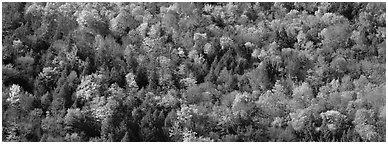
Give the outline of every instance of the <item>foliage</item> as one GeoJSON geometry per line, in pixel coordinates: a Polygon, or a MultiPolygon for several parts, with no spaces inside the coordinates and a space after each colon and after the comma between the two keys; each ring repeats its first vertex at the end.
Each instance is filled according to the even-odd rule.
{"type": "Polygon", "coordinates": [[[386,142],[385,50],[386,40],[386,3],[352,2],[263,2],[251,3],[243,2],[217,3],[189,2],[181,3],[87,2],[22,2],[12,3],[4,2],[2,6],[2,38],[3,141],[66,141],[71,142],[164,141],[204,142],[241,141],[285,141],[289,142],[314,141],[363,141],[386,142]]]}
{"type": "Polygon", "coordinates": [[[77,98],[83,101],[89,101],[95,97],[98,97],[99,95],[99,84],[98,82],[101,77],[101,76],[97,74],[94,74],[86,76],[81,80],[81,84],[77,87],[77,91],[76,94],[77,98]]]}

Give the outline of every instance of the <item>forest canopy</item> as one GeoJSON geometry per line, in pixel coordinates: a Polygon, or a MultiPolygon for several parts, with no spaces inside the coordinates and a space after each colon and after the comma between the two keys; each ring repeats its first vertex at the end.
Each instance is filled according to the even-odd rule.
{"type": "Polygon", "coordinates": [[[257,142],[273,142],[277,141],[296,142],[308,141],[343,142],[386,142],[386,78],[385,74],[386,54],[386,3],[342,2],[259,2],[255,3],[241,2],[218,3],[214,2],[182,3],[154,2],[150,3],[118,2],[114,3],[68,2],[2,2],[2,141],[83,142],[175,141],[228,142],[252,141],[257,142]]]}

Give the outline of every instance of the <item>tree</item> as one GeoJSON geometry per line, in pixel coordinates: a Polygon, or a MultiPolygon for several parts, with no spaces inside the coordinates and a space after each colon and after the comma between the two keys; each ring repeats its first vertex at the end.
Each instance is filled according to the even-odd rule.
{"type": "Polygon", "coordinates": [[[120,37],[121,37],[129,32],[128,31],[135,28],[139,25],[140,25],[139,21],[135,20],[135,19],[127,9],[122,9],[116,17],[110,20],[110,24],[109,29],[116,35],[120,37]]]}
{"type": "Polygon", "coordinates": [[[79,26],[89,28],[98,33],[102,35],[106,35],[108,33],[107,31],[109,28],[109,26],[106,19],[105,15],[101,15],[98,10],[105,6],[103,5],[105,4],[92,3],[89,3],[85,4],[80,6],[85,8],[76,12],[74,15],[76,16],[76,20],[79,26]]]}
{"type": "Polygon", "coordinates": [[[329,27],[322,30],[320,34],[324,39],[322,41],[323,46],[327,48],[330,48],[335,50],[339,48],[343,48],[347,47],[348,39],[350,36],[349,24],[334,24],[336,25],[329,26],[329,27]]]}
{"type": "Polygon", "coordinates": [[[65,136],[64,124],[63,126],[64,119],[58,115],[51,115],[51,113],[50,112],[46,112],[46,116],[43,120],[42,118],[42,125],[41,127],[46,136],[42,136],[41,142],[42,141],[63,141],[63,137],[65,136]]]}
{"type": "Polygon", "coordinates": [[[83,116],[80,109],[78,108],[76,109],[68,109],[67,112],[66,116],[64,118],[64,122],[66,126],[65,129],[67,129],[67,131],[71,133],[72,132],[76,132],[81,131],[80,128],[82,126],[82,122],[83,116]]]}
{"type": "Polygon", "coordinates": [[[20,94],[21,90],[20,86],[16,85],[12,85],[10,88],[10,91],[9,98],[7,98],[7,100],[10,104],[11,102],[11,105],[18,106],[20,101],[20,94]]]}
{"type": "Polygon", "coordinates": [[[250,79],[250,84],[252,88],[253,92],[255,90],[266,90],[268,87],[269,89],[270,81],[267,70],[267,62],[265,61],[262,62],[260,62],[259,66],[255,69],[251,71],[249,75],[250,79]]]}
{"type": "Polygon", "coordinates": [[[375,131],[375,126],[373,126],[373,123],[375,123],[375,121],[373,118],[374,113],[372,111],[364,109],[361,109],[357,110],[354,122],[356,126],[355,128],[359,135],[366,141],[375,141],[377,137],[378,134],[375,131]]]}
{"type": "Polygon", "coordinates": [[[102,77],[102,75],[96,74],[91,74],[93,75],[89,75],[82,78],[81,81],[80,85],[78,85],[76,95],[77,99],[78,99],[85,102],[92,100],[95,97],[99,97],[100,94],[99,91],[100,86],[99,81],[102,77]]]}
{"type": "Polygon", "coordinates": [[[257,102],[266,114],[270,115],[271,116],[270,118],[274,117],[278,117],[281,118],[288,114],[290,111],[289,107],[287,106],[287,102],[291,100],[285,95],[285,91],[283,87],[280,82],[281,81],[277,81],[272,91],[268,91],[264,93],[258,98],[257,102]]]}
{"type": "Polygon", "coordinates": [[[138,85],[136,83],[135,75],[131,73],[129,73],[125,76],[128,88],[135,90],[139,89],[138,88],[138,85]]]}
{"type": "Polygon", "coordinates": [[[326,124],[329,130],[334,133],[342,131],[341,130],[340,128],[345,124],[343,124],[346,117],[347,116],[343,115],[337,111],[328,111],[320,114],[323,120],[323,125],[325,125],[326,124]]]}
{"type": "Polygon", "coordinates": [[[301,131],[305,128],[306,128],[308,122],[310,117],[308,110],[304,109],[297,109],[296,112],[290,113],[291,121],[289,122],[295,131],[301,131]]]}
{"type": "Polygon", "coordinates": [[[18,27],[18,26],[22,20],[21,14],[22,16],[22,10],[24,5],[21,3],[4,3],[3,7],[2,5],[2,9],[3,15],[2,13],[3,32],[4,30],[7,34],[9,31],[9,30],[13,30],[18,27]]]}
{"type": "Polygon", "coordinates": [[[54,89],[55,83],[55,82],[59,77],[59,72],[57,67],[47,67],[43,68],[42,72],[39,73],[38,77],[39,83],[40,83],[44,86],[44,90],[49,90],[54,89]]]}

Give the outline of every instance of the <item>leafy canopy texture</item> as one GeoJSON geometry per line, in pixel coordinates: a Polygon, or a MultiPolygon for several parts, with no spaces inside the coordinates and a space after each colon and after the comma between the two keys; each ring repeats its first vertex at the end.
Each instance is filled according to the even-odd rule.
{"type": "Polygon", "coordinates": [[[15,142],[386,142],[386,3],[364,2],[11,2],[2,2],[2,142],[15,142]]]}

